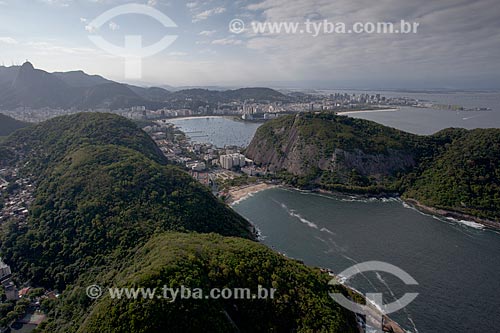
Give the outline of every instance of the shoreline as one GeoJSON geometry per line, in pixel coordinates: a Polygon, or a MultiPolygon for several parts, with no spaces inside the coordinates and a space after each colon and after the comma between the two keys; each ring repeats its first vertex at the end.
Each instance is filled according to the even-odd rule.
{"type": "Polygon", "coordinates": [[[492,220],[481,218],[471,215],[467,214],[444,209],[441,209],[427,206],[414,199],[408,198],[407,199],[399,198],[404,202],[409,205],[424,213],[427,213],[441,217],[460,221],[469,222],[475,223],[481,225],[486,229],[500,231],[500,223],[492,220]]]}
{"type": "Polygon", "coordinates": [[[225,118],[230,117],[232,116],[216,116],[212,115],[208,116],[208,115],[206,116],[193,116],[179,117],[162,119],[162,120],[166,120],[167,122],[172,121],[179,120],[183,120],[200,119],[206,118],[210,119],[225,118]]]}
{"type": "Polygon", "coordinates": [[[359,113],[369,113],[388,112],[395,112],[400,111],[400,108],[389,108],[391,109],[386,109],[368,110],[349,111],[343,111],[335,113],[338,115],[349,115],[359,113]]]}
{"type": "MultiPolygon", "coordinates": [[[[362,198],[397,198],[403,203],[408,205],[423,213],[429,214],[446,219],[457,223],[464,224],[471,228],[480,229],[486,229],[496,231],[500,231],[500,222],[454,211],[427,206],[414,199],[401,197],[400,195],[388,193],[376,194],[362,194],[348,193],[340,191],[330,191],[319,188],[306,191],[312,193],[317,193],[333,195],[347,195],[362,198]]],[[[281,187],[299,191],[304,191],[291,186],[262,183],[259,183],[232,188],[228,191],[229,197],[225,202],[231,206],[238,203],[254,194],[268,189],[281,187]]]]}
{"type": "Polygon", "coordinates": [[[225,202],[230,206],[238,203],[254,194],[270,189],[278,187],[278,185],[271,184],[265,183],[256,183],[232,188],[228,189],[228,197],[225,202]]]}

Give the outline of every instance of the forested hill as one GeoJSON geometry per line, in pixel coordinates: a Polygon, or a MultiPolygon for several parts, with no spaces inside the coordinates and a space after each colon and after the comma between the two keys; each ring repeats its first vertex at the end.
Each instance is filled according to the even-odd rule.
{"type": "Polygon", "coordinates": [[[3,221],[0,237],[0,257],[10,266],[19,285],[27,283],[62,292],[60,299],[44,303],[50,319],[39,328],[45,332],[90,332],[97,331],[132,332],[161,332],[164,327],[195,331],[201,328],[230,331],[251,331],[257,321],[263,332],[283,327],[290,331],[351,332],[355,328],[353,316],[328,301],[325,280],[328,276],[278,255],[253,241],[254,235],[248,222],[216,198],[204,187],[179,168],[167,164],[153,141],[130,121],[114,115],[86,113],[58,118],[16,133],[0,145],[2,166],[20,168],[18,176],[35,187],[27,221],[3,221]],[[193,287],[246,286],[255,287],[259,284],[269,288],[276,285],[282,294],[274,300],[251,300],[234,303],[223,301],[193,301],[170,304],[169,300],[110,303],[105,297],[100,303],[85,296],[85,289],[91,282],[111,286],[148,286],[183,282],[193,287]],[[225,239],[232,235],[239,239],[225,239]]]}
{"type": "Polygon", "coordinates": [[[447,129],[430,136],[419,136],[397,130],[369,121],[339,116],[329,113],[309,113],[292,116],[287,116],[271,121],[260,127],[247,150],[248,157],[275,172],[286,182],[299,187],[321,187],[328,190],[375,193],[386,192],[398,193],[417,200],[424,205],[500,221],[500,129],[479,129],[471,131],[460,129],[447,129]]]}
{"type": "Polygon", "coordinates": [[[0,137],[5,136],[7,136],[19,129],[29,126],[31,124],[20,121],[17,120],[0,113],[0,137]]]}
{"type": "Polygon", "coordinates": [[[62,288],[71,283],[84,271],[99,262],[105,262],[107,254],[116,253],[123,257],[138,244],[148,239],[153,233],[170,230],[184,231],[215,232],[228,236],[251,237],[250,228],[247,222],[221,203],[187,174],[176,167],[167,165],[153,141],[130,121],[114,115],[95,113],[57,118],[15,134],[6,140],[5,146],[10,147],[16,157],[15,162],[22,166],[21,173],[37,186],[27,225],[21,224],[10,225],[1,246],[2,257],[13,266],[14,270],[36,283],[46,286],[62,288]]]}
{"type": "MultiPolygon", "coordinates": [[[[442,148],[443,152],[431,161],[429,165],[422,170],[404,193],[404,197],[418,200],[427,206],[469,214],[483,218],[494,219],[500,222],[500,129],[476,129],[471,131],[458,131],[461,135],[451,139],[451,143],[442,148]]],[[[436,138],[444,133],[437,133],[436,138]]]]}
{"type": "Polygon", "coordinates": [[[158,234],[136,252],[130,260],[126,261],[120,270],[106,275],[88,275],[63,299],[55,320],[49,323],[43,331],[60,333],[75,332],[89,333],[112,332],[298,332],[358,333],[353,313],[342,308],[329,296],[328,292],[340,292],[353,297],[352,293],[341,287],[332,287],[327,284],[331,277],[318,269],[312,269],[279,254],[260,244],[242,239],[223,237],[219,235],[179,234],[158,234]],[[89,308],[91,313],[80,309],[85,308],[85,286],[95,283],[101,286],[132,287],[145,287],[161,291],[164,285],[174,288],[186,287],[203,289],[203,299],[178,299],[174,302],[161,298],[131,300],[127,299],[112,299],[107,294],[89,308]],[[246,288],[256,296],[259,286],[276,289],[274,299],[204,299],[212,288],[246,288]],[[78,316],[79,311],[83,311],[84,316],[78,316]]]}

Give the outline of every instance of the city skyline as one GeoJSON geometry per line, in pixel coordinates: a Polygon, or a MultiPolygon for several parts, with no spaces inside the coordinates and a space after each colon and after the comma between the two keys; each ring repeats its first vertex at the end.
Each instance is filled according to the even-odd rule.
{"type": "Polygon", "coordinates": [[[37,67],[51,72],[60,71],[83,70],[90,74],[98,74],[117,81],[148,85],[197,86],[261,86],[311,88],[404,89],[500,89],[500,69],[496,62],[500,54],[499,14],[494,10],[495,0],[468,1],[425,1],[418,3],[387,1],[375,7],[367,1],[309,1],[305,2],[276,0],[252,1],[140,1],[133,2],[155,8],[174,21],[178,28],[166,28],[151,18],[143,15],[123,15],[108,22],[98,30],[103,38],[117,45],[123,45],[125,35],[141,35],[145,45],[153,44],[167,34],[178,36],[174,43],[156,55],[143,59],[143,74],[140,80],[129,80],[124,76],[124,59],[107,53],[92,43],[88,37],[94,32],[90,22],[107,10],[131,2],[110,0],[39,0],[34,2],[2,0],[0,4],[2,20],[0,24],[0,62],[8,66],[13,63],[20,64],[28,58],[37,67]],[[230,31],[229,24],[234,18],[249,24],[253,22],[321,22],[325,20],[350,24],[357,22],[398,22],[402,20],[419,23],[418,34],[326,34],[254,33],[248,27],[243,33],[235,34],[230,31]]]}

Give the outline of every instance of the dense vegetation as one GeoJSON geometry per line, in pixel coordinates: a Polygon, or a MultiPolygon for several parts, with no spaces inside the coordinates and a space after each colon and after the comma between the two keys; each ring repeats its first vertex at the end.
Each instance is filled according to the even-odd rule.
{"type": "Polygon", "coordinates": [[[307,113],[294,116],[286,116],[267,123],[258,130],[247,151],[250,158],[276,172],[279,177],[292,185],[302,187],[319,186],[329,190],[337,190],[357,192],[380,192],[385,191],[396,192],[401,180],[401,175],[409,172],[418,164],[433,153],[435,145],[432,139],[407,133],[364,120],[337,116],[331,113],[307,113]]]}
{"type": "Polygon", "coordinates": [[[12,118],[0,113],[0,137],[5,136],[7,136],[19,129],[29,126],[29,124],[12,118]]]}
{"type": "Polygon", "coordinates": [[[191,230],[201,232],[217,232],[224,235],[249,237],[249,226],[245,221],[220,203],[206,190],[185,173],[172,166],[162,166],[129,149],[115,146],[86,146],[69,154],[39,183],[35,201],[32,205],[28,226],[13,224],[1,246],[3,259],[14,263],[15,270],[40,285],[62,289],[90,267],[105,263],[105,257],[113,251],[122,259],[129,255],[128,250],[135,244],[147,239],[154,233],[167,230],[191,230]]]}
{"type": "Polygon", "coordinates": [[[38,125],[17,132],[5,140],[3,145],[14,151],[19,159],[27,159],[30,165],[29,169],[35,173],[41,172],[58,163],[71,151],[86,145],[117,145],[138,151],[146,157],[160,163],[166,163],[165,159],[152,139],[144,132],[138,129],[133,122],[115,115],[94,113],[83,113],[75,115],[55,118],[38,125]]]}
{"type": "Polygon", "coordinates": [[[337,307],[327,295],[328,276],[283,257],[252,241],[254,236],[248,222],[231,210],[183,171],[165,161],[152,140],[131,122],[117,116],[102,114],[81,114],[55,119],[16,133],[0,145],[11,157],[1,156],[5,165],[20,167],[20,176],[31,180],[37,186],[27,223],[4,222],[0,239],[1,258],[11,266],[17,281],[64,292],[59,300],[44,300],[43,308],[49,312],[49,319],[39,330],[46,332],[161,332],[168,328],[172,331],[302,331],[351,332],[355,326],[352,315],[337,307]],[[256,288],[258,284],[279,289],[276,300],[192,300],[173,303],[163,300],[112,301],[107,297],[95,302],[85,295],[85,287],[95,283],[107,286],[153,287],[167,285],[174,287],[182,284],[195,288],[229,287],[256,288]],[[217,233],[204,236],[197,233],[217,233]]]}
{"type": "MultiPolygon", "coordinates": [[[[315,269],[310,269],[295,261],[286,258],[257,243],[235,238],[225,238],[218,235],[172,234],[163,234],[154,237],[114,274],[98,277],[89,274],[62,299],[62,310],[45,330],[55,332],[158,332],[167,330],[174,332],[294,332],[356,332],[353,316],[328,297],[330,276],[315,269]],[[277,289],[274,299],[179,299],[174,302],[168,299],[113,299],[108,294],[88,307],[80,302],[89,302],[85,295],[85,286],[96,282],[102,286],[135,288],[140,287],[158,289],[160,296],[164,285],[173,288],[187,287],[192,289],[201,288],[206,296],[211,288],[249,288],[252,294],[257,294],[258,286],[277,289]],[[86,312],[89,307],[91,313],[85,317],[86,312]]],[[[336,292],[348,293],[342,288],[337,286],[336,292]]]]}
{"type": "Polygon", "coordinates": [[[477,129],[469,132],[460,131],[462,135],[454,138],[442,153],[426,167],[403,195],[406,197],[415,199],[428,206],[465,213],[481,217],[500,220],[500,130],[494,129],[477,129]]]}
{"type": "Polygon", "coordinates": [[[336,116],[330,113],[309,113],[295,116],[287,116],[267,123],[258,130],[247,151],[250,158],[276,172],[275,176],[294,186],[305,187],[320,187],[331,190],[367,193],[394,192],[420,201],[422,204],[500,221],[499,178],[500,129],[466,131],[462,129],[447,129],[430,136],[420,136],[407,133],[365,120],[336,116]]]}

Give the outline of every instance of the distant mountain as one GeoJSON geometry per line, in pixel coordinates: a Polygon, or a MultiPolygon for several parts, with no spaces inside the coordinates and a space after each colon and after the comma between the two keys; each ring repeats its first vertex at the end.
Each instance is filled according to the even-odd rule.
{"type": "Polygon", "coordinates": [[[52,74],[57,77],[63,81],[70,86],[75,87],[90,87],[94,86],[108,83],[112,83],[113,81],[108,80],[98,75],[89,75],[81,71],[73,71],[69,72],[56,72],[52,74]]]}
{"type": "Polygon", "coordinates": [[[167,90],[162,88],[154,87],[147,88],[129,85],[128,87],[135,93],[144,99],[145,99],[156,102],[164,102],[168,101],[169,97],[171,96],[171,92],[167,90]]]}
{"type": "Polygon", "coordinates": [[[211,103],[224,102],[239,101],[252,100],[256,102],[273,102],[290,100],[289,97],[275,90],[267,88],[242,88],[242,89],[222,91],[216,91],[204,89],[190,89],[178,91],[171,94],[170,99],[189,99],[211,103]]]}
{"type": "Polygon", "coordinates": [[[67,106],[76,96],[76,91],[68,87],[66,83],[53,75],[41,70],[35,69],[31,63],[27,62],[18,69],[17,74],[11,84],[6,90],[0,98],[0,106],[12,107],[21,106],[26,106],[38,108],[43,107],[52,107],[67,106]]]}
{"type": "Polygon", "coordinates": [[[41,108],[45,107],[58,108],[69,108],[74,107],[78,109],[113,108],[121,108],[135,106],[150,106],[155,100],[144,94],[140,95],[133,91],[130,86],[112,81],[96,75],[89,75],[81,71],[49,73],[41,70],[35,69],[31,63],[27,62],[19,67],[0,67],[0,88],[4,88],[0,92],[0,108],[11,109],[21,107],[41,108]]]}
{"type": "Polygon", "coordinates": [[[0,114],[0,137],[3,136],[7,136],[19,129],[26,127],[30,125],[29,123],[22,122],[2,114],[0,114]]]}
{"type": "Polygon", "coordinates": [[[45,107],[58,108],[74,108],[82,110],[101,108],[119,109],[135,106],[144,106],[154,110],[164,107],[197,109],[199,106],[208,104],[214,107],[219,103],[249,100],[259,102],[267,102],[288,101],[289,97],[271,89],[265,88],[247,88],[224,91],[201,89],[190,89],[177,91],[173,93],[163,88],[153,87],[148,88],[118,83],[96,75],[88,75],[82,71],[60,72],[50,73],[34,68],[31,63],[27,62],[21,66],[0,67],[0,108],[11,109],[22,107],[41,108],[45,107]]]}

